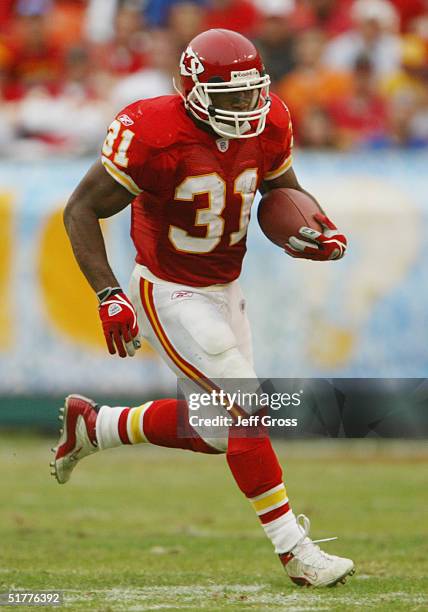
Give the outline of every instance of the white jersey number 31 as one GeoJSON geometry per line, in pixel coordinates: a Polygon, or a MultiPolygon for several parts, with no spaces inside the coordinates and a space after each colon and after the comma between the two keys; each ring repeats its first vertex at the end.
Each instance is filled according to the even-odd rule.
{"type": "MultiPolygon", "coordinates": [[[[177,187],[175,194],[175,200],[193,202],[196,195],[207,194],[209,203],[208,207],[196,210],[195,227],[206,227],[206,237],[196,237],[181,228],[171,225],[169,229],[169,239],[177,250],[192,253],[208,253],[215,249],[220,242],[224,232],[224,220],[221,214],[226,206],[226,184],[219,174],[213,173],[204,175],[188,177],[177,187]]],[[[255,194],[257,182],[257,168],[251,168],[243,171],[236,179],[234,183],[234,194],[239,194],[241,198],[239,225],[237,231],[230,234],[229,243],[231,247],[240,241],[246,234],[250,216],[250,210],[255,194]]]]}

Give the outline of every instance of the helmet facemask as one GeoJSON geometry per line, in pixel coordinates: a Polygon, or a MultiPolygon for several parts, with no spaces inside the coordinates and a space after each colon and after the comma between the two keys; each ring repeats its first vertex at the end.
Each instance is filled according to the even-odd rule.
{"type": "Polygon", "coordinates": [[[215,132],[222,136],[232,138],[249,138],[259,135],[264,129],[270,106],[269,89],[270,80],[268,75],[263,76],[252,76],[246,79],[235,79],[228,82],[212,82],[204,83],[197,81],[188,96],[186,101],[189,109],[198,119],[208,123],[215,132]],[[250,110],[232,110],[216,107],[211,94],[231,94],[235,92],[252,92],[253,96],[249,105],[250,110]],[[255,126],[252,122],[257,122],[255,126]]]}

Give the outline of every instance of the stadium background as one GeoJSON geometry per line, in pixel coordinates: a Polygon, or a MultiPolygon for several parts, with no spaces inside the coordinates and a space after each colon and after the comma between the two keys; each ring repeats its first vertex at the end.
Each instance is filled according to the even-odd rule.
{"type": "MultiPolygon", "coordinates": [[[[355,559],[359,572],[345,588],[316,594],[296,592],[289,585],[255,519],[226,470],[224,460],[143,445],[99,454],[77,469],[71,484],[61,488],[49,478],[48,463],[57,425],[57,409],[66,393],[80,391],[120,406],[175,392],[175,379],[146,345],[134,360],[113,359],[106,354],[93,295],[74,263],[60,216],[68,196],[98,153],[108,124],[119,108],[136,98],[169,93],[180,50],[193,35],[208,27],[229,27],[250,36],[259,45],[277,91],[292,109],[296,139],[294,166],[303,185],[315,193],[350,239],[351,248],[343,261],[325,265],[291,260],[262,236],[253,213],[242,280],[252,321],[257,369],[262,377],[410,377],[426,379],[428,362],[426,337],[428,302],[425,248],[428,231],[426,169],[428,165],[428,1],[422,0],[200,0],[0,0],[0,593],[12,589],[64,589],[68,609],[108,611],[165,609],[314,610],[427,610],[427,535],[425,522],[427,449],[423,440],[381,440],[373,430],[368,440],[275,441],[295,510],[311,516],[314,537],[341,536],[327,551],[355,559]]],[[[111,261],[125,287],[132,266],[133,252],[129,237],[129,210],[103,224],[111,261]]],[[[407,414],[413,439],[422,433],[427,411],[420,403],[415,414],[407,414]]],[[[377,404],[366,404],[363,415],[379,414],[377,404]]]]}
{"type": "MultiPolygon", "coordinates": [[[[253,329],[257,370],[264,377],[426,377],[428,362],[425,339],[427,270],[423,257],[428,228],[425,171],[428,159],[428,12],[427,2],[392,0],[294,0],[131,1],[105,0],[6,0],[1,3],[0,74],[0,284],[2,296],[0,316],[0,412],[3,422],[51,422],[52,408],[64,393],[79,390],[101,398],[147,397],[175,392],[175,379],[146,345],[135,360],[119,361],[106,355],[93,295],[75,266],[62,224],[61,211],[71,191],[97,155],[108,123],[120,108],[137,98],[170,93],[179,54],[185,42],[203,28],[228,26],[248,35],[260,46],[275,90],[292,109],[296,142],[294,166],[303,185],[317,196],[350,239],[350,252],[342,262],[330,266],[290,260],[263,237],[253,216],[242,280],[248,300],[253,329]]],[[[123,286],[127,285],[134,254],[128,235],[129,210],[104,225],[111,260],[123,286]]]]}

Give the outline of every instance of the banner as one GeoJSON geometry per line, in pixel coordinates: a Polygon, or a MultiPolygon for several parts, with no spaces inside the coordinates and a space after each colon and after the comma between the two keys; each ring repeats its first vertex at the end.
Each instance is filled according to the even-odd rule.
{"type": "MultiPolygon", "coordinates": [[[[261,377],[400,377],[425,378],[428,368],[427,328],[428,298],[428,270],[424,248],[428,234],[428,210],[426,176],[427,154],[322,155],[297,153],[294,167],[302,185],[316,196],[326,211],[350,240],[347,257],[337,262],[308,262],[291,259],[263,236],[257,224],[254,205],[242,281],[252,325],[256,368],[261,377]]],[[[137,358],[123,360],[108,356],[98,320],[96,299],[75,263],[62,223],[62,210],[70,194],[90,165],[92,160],[44,161],[32,163],[0,163],[0,394],[13,394],[78,392],[83,389],[116,394],[175,389],[175,377],[146,344],[137,358]]],[[[122,285],[126,288],[135,257],[129,234],[129,209],[103,224],[110,261],[122,285]]]]}

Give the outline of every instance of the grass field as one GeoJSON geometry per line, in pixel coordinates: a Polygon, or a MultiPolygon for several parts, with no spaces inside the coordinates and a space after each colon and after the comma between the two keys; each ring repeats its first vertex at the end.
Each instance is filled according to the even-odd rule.
{"type": "Polygon", "coordinates": [[[68,485],[60,486],[49,476],[50,440],[36,437],[0,435],[0,593],[13,589],[63,589],[66,609],[110,611],[180,610],[305,611],[428,610],[428,512],[428,449],[416,443],[325,442],[297,443],[277,447],[285,469],[286,481],[296,511],[305,513],[312,519],[312,536],[318,538],[339,535],[339,541],[323,545],[329,551],[354,558],[358,574],[333,590],[299,590],[288,581],[246,500],[239,494],[226,468],[224,458],[146,447],[117,449],[91,457],[80,464],[68,485]]]}

